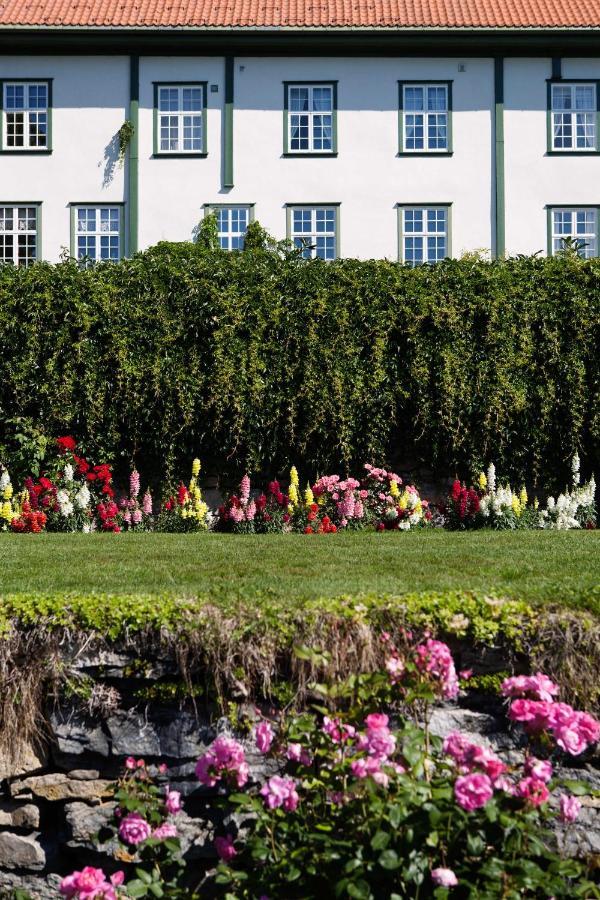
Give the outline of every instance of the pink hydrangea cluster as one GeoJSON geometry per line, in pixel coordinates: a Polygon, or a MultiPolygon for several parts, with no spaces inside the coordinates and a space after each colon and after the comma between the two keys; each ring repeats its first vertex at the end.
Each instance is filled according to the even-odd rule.
{"type": "Polygon", "coordinates": [[[552,702],[554,697],[558,695],[559,691],[559,687],[547,676],[542,673],[538,673],[528,676],[523,675],[506,678],[501,685],[501,692],[504,697],[515,698],[525,697],[536,700],[552,702]]]}
{"type": "Polygon", "coordinates": [[[282,808],[285,812],[293,812],[297,809],[299,802],[299,797],[296,788],[296,784],[295,780],[289,777],[277,776],[273,776],[264,784],[260,791],[261,796],[264,798],[265,804],[268,809],[282,808]]]}
{"type": "Polygon", "coordinates": [[[212,787],[222,780],[231,781],[239,787],[243,787],[249,779],[249,768],[246,761],[243,747],[235,739],[225,736],[221,736],[216,739],[198,760],[195,769],[196,775],[201,783],[207,786],[212,787]]]}
{"type": "Polygon", "coordinates": [[[418,646],[415,651],[415,662],[418,670],[427,674],[440,684],[443,699],[454,699],[458,695],[459,685],[458,679],[450,649],[445,643],[429,638],[426,642],[418,646]]]}
{"type": "Polygon", "coordinates": [[[511,720],[522,724],[529,734],[539,734],[547,730],[553,735],[559,747],[570,755],[577,756],[584,752],[590,745],[597,742],[600,737],[600,723],[589,714],[575,710],[568,704],[520,698],[513,701],[508,714],[511,720]]]}
{"type": "Polygon", "coordinates": [[[73,900],[116,900],[117,896],[115,889],[124,882],[124,873],[120,871],[112,875],[109,881],[102,869],[87,866],[80,871],[76,871],[62,879],[60,886],[60,893],[67,898],[73,898],[73,900]]]}

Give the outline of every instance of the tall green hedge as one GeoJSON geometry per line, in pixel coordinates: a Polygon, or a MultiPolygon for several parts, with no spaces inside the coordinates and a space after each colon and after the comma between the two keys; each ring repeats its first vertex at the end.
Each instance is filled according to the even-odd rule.
{"type": "Polygon", "coordinates": [[[467,259],[412,269],[387,261],[342,260],[327,264],[260,249],[233,254],[165,242],[124,262],[83,270],[76,263],[38,264],[26,270],[0,266],[0,449],[9,443],[16,419],[51,435],[72,432],[95,456],[136,463],[154,478],[199,454],[208,470],[237,476],[244,468],[261,474],[283,472],[293,461],[307,474],[354,467],[364,461],[393,461],[410,456],[440,473],[465,475],[491,459],[505,474],[554,487],[565,480],[572,451],[581,451],[584,473],[600,469],[600,260],[521,258],[495,263],[467,259]]]}

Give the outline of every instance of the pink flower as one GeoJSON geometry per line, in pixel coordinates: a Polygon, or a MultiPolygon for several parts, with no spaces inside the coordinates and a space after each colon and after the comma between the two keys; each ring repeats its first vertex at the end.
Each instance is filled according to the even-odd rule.
{"type": "Polygon", "coordinates": [[[398,657],[392,656],[386,662],[386,669],[390,677],[390,681],[394,684],[400,680],[405,669],[404,663],[398,657]]]}
{"type": "Polygon", "coordinates": [[[136,498],[138,495],[140,488],[140,477],[138,472],[134,469],[131,473],[130,478],[130,493],[131,497],[136,498]]]}
{"type": "Polygon", "coordinates": [[[153,505],[152,497],[151,493],[148,488],[145,493],[143,498],[142,509],[143,513],[148,516],[152,515],[153,505]]]}
{"type": "Polygon", "coordinates": [[[170,790],[168,787],[165,800],[165,806],[169,814],[174,815],[181,811],[181,796],[180,792],[170,790]]]}
{"type": "Polygon", "coordinates": [[[526,730],[531,733],[538,733],[547,729],[550,723],[552,714],[552,705],[546,702],[524,699],[516,699],[511,705],[508,715],[509,719],[523,723],[526,730]]]}
{"type": "Polygon", "coordinates": [[[268,721],[262,720],[255,728],[255,741],[257,747],[261,753],[266,753],[270,750],[273,740],[273,731],[271,725],[268,721]]]}
{"type": "Polygon", "coordinates": [[[134,757],[131,756],[126,759],[125,763],[125,767],[129,770],[131,770],[136,769],[137,765],[136,761],[134,757]]]}
{"type": "Polygon", "coordinates": [[[331,719],[327,716],[323,717],[322,731],[329,736],[334,743],[340,743],[352,739],[355,735],[356,731],[353,726],[341,723],[339,719],[331,719]]]}
{"type": "Polygon", "coordinates": [[[249,477],[246,473],[242,479],[240,485],[240,499],[245,502],[247,502],[249,498],[250,494],[250,488],[251,486],[249,477]]]}
{"type": "Polygon", "coordinates": [[[516,794],[531,805],[536,807],[541,805],[549,800],[549,792],[546,784],[542,781],[530,776],[521,780],[517,785],[516,790],[516,794]]]}
{"type": "Polygon", "coordinates": [[[110,883],[107,879],[102,869],[97,869],[89,866],[80,871],[76,871],[61,880],[60,893],[69,898],[76,898],[82,900],[116,900],[115,888],[124,882],[124,873],[120,871],[111,876],[110,883]]]}
{"type": "Polygon", "coordinates": [[[211,787],[223,778],[232,781],[239,787],[243,787],[247,782],[249,775],[249,768],[245,759],[243,747],[235,740],[226,736],[221,736],[215,740],[197,762],[195,771],[198,778],[204,785],[211,787]]]}
{"type": "Polygon", "coordinates": [[[121,820],[118,831],[119,837],[126,843],[136,846],[149,838],[152,832],[151,826],[142,816],[137,813],[130,813],[121,820]]]}
{"type": "Polygon", "coordinates": [[[365,744],[365,749],[367,749],[370,755],[378,757],[385,757],[389,756],[394,752],[396,744],[396,739],[387,726],[389,721],[387,715],[374,713],[367,716],[365,722],[367,726],[366,743],[361,740],[361,745],[365,744]]]}
{"type": "Polygon", "coordinates": [[[140,524],[142,520],[142,513],[140,509],[136,509],[132,514],[131,518],[134,525],[140,524]]]}
{"type": "Polygon", "coordinates": [[[548,702],[552,702],[554,697],[559,693],[559,687],[541,672],[531,676],[516,676],[505,679],[501,686],[501,692],[506,697],[529,697],[530,699],[548,702]]]}
{"type": "Polygon", "coordinates": [[[234,841],[231,834],[228,834],[224,837],[216,837],[214,841],[216,851],[219,857],[225,862],[229,863],[237,854],[237,852],[234,846],[234,841]]]}
{"type": "Polygon", "coordinates": [[[598,740],[600,729],[600,724],[588,713],[573,711],[571,715],[560,719],[552,728],[557,744],[566,752],[572,755],[579,755],[587,748],[590,743],[594,743],[598,740]]]}
{"type": "Polygon", "coordinates": [[[574,822],[577,818],[581,809],[582,805],[580,801],[575,796],[562,794],[560,797],[560,817],[563,822],[568,823],[574,822]]]}
{"type": "Polygon", "coordinates": [[[292,812],[296,810],[299,802],[299,797],[296,790],[296,782],[289,777],[273,776],[262,787],[260,793],[265,799],[265,804],[269,810],[281,807],[287,812],[292,812]]]}
{"type": "Polygon", "coordinates": [[[461,776],[456,780],[454,787],[454,793],[457,803],[464,809],[469,812],[482,807],[486,805],[493,795],[493,790],[492,783],[489,777],[484,774],[476,773],[467,775],[461,776]]]}
{"type": "Polygon", "coordinates": [[[525,774],[545,783],[547,783],[551,780],[553,770],[551,762],[547,760],[540,760],[534,757],[528,757],[525,762],[524,767],[525,774]]]}
{"type": "Polygon", "coordinates": [[[481,770],[493,780],[499,778],[506,770],[506,765],[490,750],[473,743],[459,733],[453,732],[445,738],[443,746],[444,752],[454,759],[461,772],[467,773],[477,769],[481,770]]]}
{"type": "Polygon", "coordinates": [[[375,757],[358,758],[352,762],[350,766],[353,775],[358,779],[364,779],[371,776],[375,782],[385,788],[389,785],[389,776],[381,769],[382,761],[375,757]]]}
{"type": "Polygon", "coordinates": [[[165,840],[169,838],[177,837],[177,827],[172,823],[168,822],[164,822],[153,831],[152,837],[158,840],[165,840]]]}
{"type": "Polygon", "coordinates": [[[458,880],[452,869],[439,867],[431,871],[431,877],[435,885],[443,887],[452,887],[458,885],[458,880]]]}
{"type": "Polygon", "coordinates": [[[299,743],[290,743],[286,750],[286,755],[288,759],[295,762],[299,762],[304,765],[307,766],[311,764],[311,757],[309,752],[299,743]]]}
{"type": "Polygon", "coordinates": [[[444,699],[454,699],[458,694],[458,680],[452,656],[449,647],[444,643],[429,638],[425,643],[418,646],[415,651],[417,668],[423,673],[430,675],[441,683],[442,695],[444,699]]]}

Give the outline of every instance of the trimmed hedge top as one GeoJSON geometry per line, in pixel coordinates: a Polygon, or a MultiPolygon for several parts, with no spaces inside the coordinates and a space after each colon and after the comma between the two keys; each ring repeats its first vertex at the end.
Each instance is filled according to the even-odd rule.
{"type": "MultiPolygon", "coordinates": [[[[245,470],[274,473],[298,464],[304,477],[362,463],[413,458],[436,470],[464,475],[493,459],[507,476],[559,488],[568,478],[568,461],[576,448],[582,455],[584,477],[600,465],[600,260],[523,258],[491,263],[465,258],[412,269],[387,261],[340,260],[327,264],[262,249],[230,254],[189,244],[164,244],[122,262],[83,269],[73,262],[20,269],[0,266],[0,424],[3,432],[73,433],[96,458],[134,460],[145,476],[168,474],[191,457],[200,454],[207,469],[237,476],[245,470]]],[[[0,456],[15,449],[0,442],[0,456]]]]}

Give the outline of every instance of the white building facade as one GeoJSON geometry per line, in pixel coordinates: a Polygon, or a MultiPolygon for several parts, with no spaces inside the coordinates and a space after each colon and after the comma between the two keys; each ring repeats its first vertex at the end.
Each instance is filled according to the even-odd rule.
{"type": "Polygon", "coordinates": [[[320,257],[386,258],[417,264],[480,250],[494,257],[522,253],[556,253],[567,237],[578,241],[584,255],[597,255],[600,200],[600,57],[591,56],[595,35],[507,33],[428,35],[420,51],[409,35],[370,32],[369,38],[323,34],[313,48],[309,34],[263,35],[218,32],[218,42],[203,32],[181,37],[147,28],[121,35],[44,28],[28,29],[0,25],[0,260],[20,264],[71,256],[87,260],[119,259],[159,242],[192,240],[204,215],[216,211],[223,248],[241,248],[247,223],[255,218],[277,239],[287,238],[320,257]]]}

